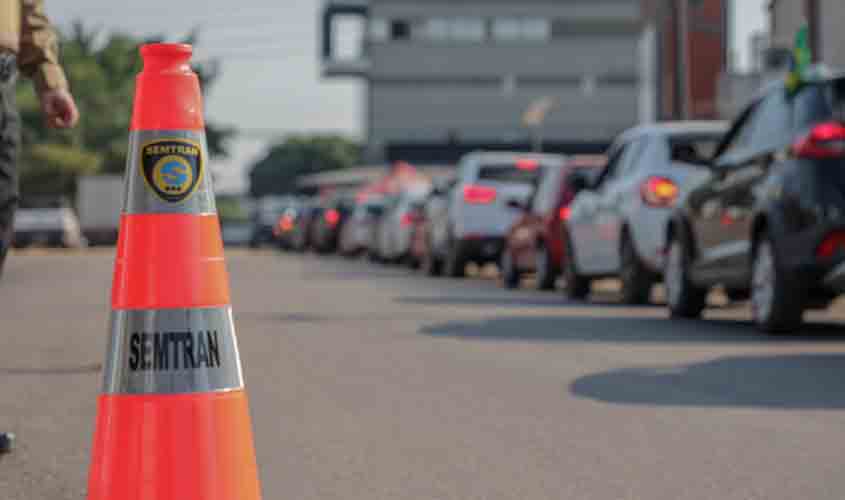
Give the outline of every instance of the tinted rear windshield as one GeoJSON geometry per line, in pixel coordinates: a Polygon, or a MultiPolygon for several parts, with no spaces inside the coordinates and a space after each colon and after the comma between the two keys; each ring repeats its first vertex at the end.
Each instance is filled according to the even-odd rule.
{"type": "Polygon", "coordinates": [[[485,165],[480,167],[478,175],[478,180],[512,183],[523,184],[533,184],[541,174],[543,166],[539,166],[534,169],[528,169],[518,168],[515,163],[504,163],[506,164],[485,165]]]}
{"type": "Polygon", "coordinates": [[[807,86],[796,96],[795,111],[795,123],[798,129],[804,128],[823,121],[833,120],[845,122],[845,79],[837,79],[829,82],[807,86]]]}
{"type": "Polygon", "coordinates": [[[721,134],[707,134],[686,136],[674,137],[669,140],[672,161],[679,162],[696,164],[705,162],[712,158],[721,138],[721,134]]]}

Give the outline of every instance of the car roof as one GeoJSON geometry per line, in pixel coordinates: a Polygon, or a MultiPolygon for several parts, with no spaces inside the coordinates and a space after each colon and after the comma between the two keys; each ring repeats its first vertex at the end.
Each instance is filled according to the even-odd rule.
{"type": "Polygon", "coordinates": [[[725,120],[690,120],[686,121],[669,121],[640,125],[627,130],[620,135],[620,139],[626,141],[638,137],[646,135],[665,135],[672,136],[677,135],[712,134],[720,134],[724,133],[728,130],[730,122],[725,120]]]}
{"type": "Polygon", "coordinates": [[[607,162],[607,157],[604,155],[593,155],[579,154],[577,155],[573,155],[567,158],[566,165],[571,168],[577,169],[586,168],[596,168],[605,166],[607,162]]]}
{"type": "Polygon", "coordinates": [[[510,151],[476,151],[466,155],[480,162],[513,161],[519,159],[533,159],[541,162],[554,163],[559,163],[565,161],[566,156],[557,154],[541,153],[510,151]]]}

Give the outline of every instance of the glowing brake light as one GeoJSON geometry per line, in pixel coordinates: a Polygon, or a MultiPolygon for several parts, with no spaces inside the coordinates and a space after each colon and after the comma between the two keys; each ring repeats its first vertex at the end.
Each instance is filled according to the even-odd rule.
{"type": "Polygon", "coordinates": [[[334,226],[338,224],[340,220],[340,213],[335,209],[330,209],[325,212],[324,216],[325,222],[331,226],[334,226]]]}
{"type": "Polygon", "coordinates": [[[644,202],[649,205],[655,207],[669,207],[673,205],[677,199],[679,192],[678,186],[671,180],[666,177],[650,177],[641,185],[641,195],[644,202]]]}
{"type": "Polygon", "coordinates": [[[279,225],[279,229],[283,232],[287,232],[293,229],[293,218],[289,215],[284,215],[280,220],[279,225]]]}
{"type": "Polygon", "coordinates": [[[817,257],[822,258],[828,258],[833,256],[838,250],[845,250],[845,232],[837,231],[829,234],[823,241],[816,250],[817,257]]]}
{"type": "Polygon", "coordinates": [[[571,208],[568,206],[564,206],[560,208],[559,212],[559,216],[560,220],[564,221],[568,220],[571,214],[571,208]]]}
{"type": "Polygon", "coordinates": [[[539,167],[539,161],[532,159],[520,159],[516,161],[516,167],[521,170],[526,170],[530,171],[535,170],[539,167]]]}
{"type": "Polygon", "coordinates": [[[491,187],[474,185],[466,185],[463,190],[463,197],[465,202],[471,204],[488,204],[495,201],[497,194],[496,189],[491,187]]]}
{"type": "Polygon", "coordinates": [[[421,221],[421,216],[416,214],[412,212],[408,212],[403,214],[400,220],[400,224],[405,227],[410,226],[417,222],[421,221]]]}
{"type": "Polygon", "coordinates": [[[845,156],[845,126],[836,122],[829,122],[818,125],[812,129],[808,135],[797,142],[792,148],[792,152],[796,157],[814,159],[837,158],[845,156]]]}

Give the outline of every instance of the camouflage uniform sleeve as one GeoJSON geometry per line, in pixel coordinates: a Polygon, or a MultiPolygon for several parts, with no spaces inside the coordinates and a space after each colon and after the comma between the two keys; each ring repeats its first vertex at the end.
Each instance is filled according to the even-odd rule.
{"type": "Polygon", "coordinates": [[[47,18],[44,6],[44,0],[20,0],[21,4],[21,30],[20,47],[18,57],[18,66],[23,74],[33,79],[36,88],[39,94],[47,90],[66,89],[68,85],[64,72],[59,64],[58,55],[58,36],[47,18]]]}

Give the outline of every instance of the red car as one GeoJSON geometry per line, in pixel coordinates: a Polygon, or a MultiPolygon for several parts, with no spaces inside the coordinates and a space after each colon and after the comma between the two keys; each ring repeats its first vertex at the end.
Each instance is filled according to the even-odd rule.
{"type": "Polygon", "coordinates": [[[510,207],[525,212],[513,225],[507,234],[501,262],[502,281],[505,288],[515,288],[519,286],[523,274],[536,273],[537,288],[544,290],[553,289],[564,259],[564,248],[561,222],[568,217],[569,204],[574,197],[574,191],[569,187],[573,172],[599,168],[607,162],[604,156],[579,155],[570,157],[562,168],[547,170],[540,180],[530,198],[526,201],[512,200],[507,203],[510,207]]]}

